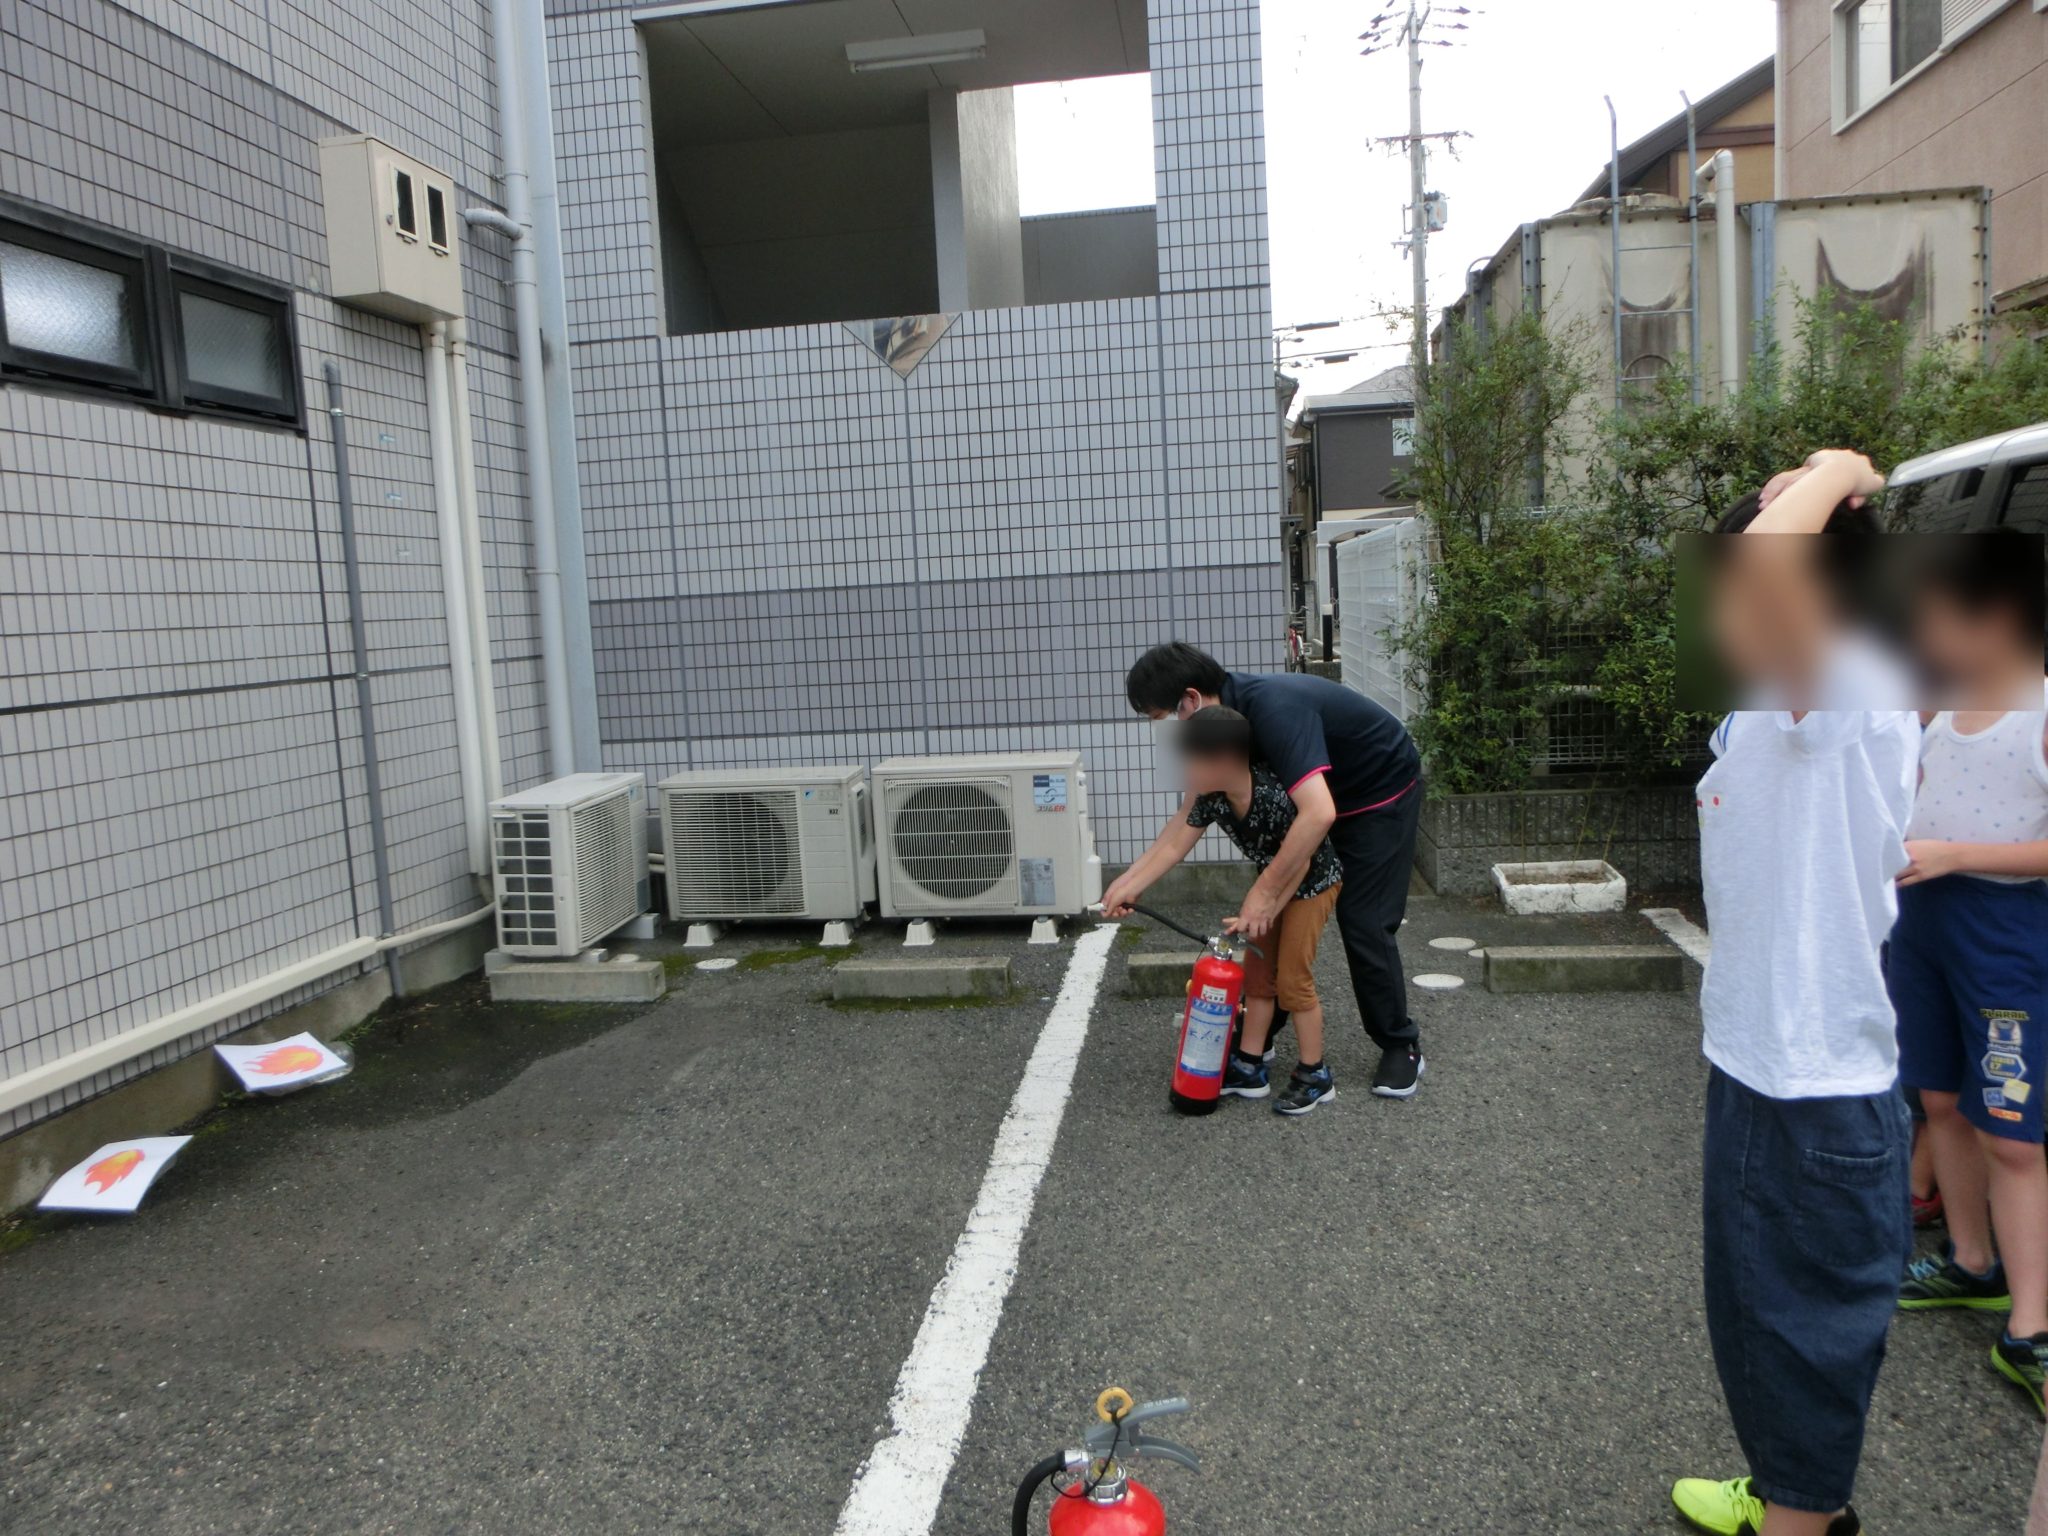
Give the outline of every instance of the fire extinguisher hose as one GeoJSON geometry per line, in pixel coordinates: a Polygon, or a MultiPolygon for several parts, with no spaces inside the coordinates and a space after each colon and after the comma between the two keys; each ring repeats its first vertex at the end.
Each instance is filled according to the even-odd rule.
{"type": "MultiPolygon", "coordinates": [[[[1185,927],[1155,910],[1133,902],[1129,910],[1156,922],[1206,947],[1212,940],[1185,927]]],[[[1266,952],[1256,944],[1246,940],[1245,947],[1262,958],[1266,952]]]]}
{"type": "Polygon", "coordinates": [[[1033,1467],[1020,1485],[1013,1506],[1011,1528],[1012,1536],[1029,1536],[1028,1526],[1032,1502],[1040,1486],[1066,1466],[1066,1456],[1062,1453],[1056,1453],[1045,1458],[1033,1467]]]}

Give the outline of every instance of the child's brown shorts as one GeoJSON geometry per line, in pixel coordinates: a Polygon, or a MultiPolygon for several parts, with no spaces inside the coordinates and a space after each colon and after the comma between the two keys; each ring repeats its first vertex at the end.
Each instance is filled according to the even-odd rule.
{"type": "Polygon", "coordinates": [[[1316,1007],[1319,1000],[1312,971],[1319,942],[1342,888],[1339,884],[1312,898],[1291,900],[1282,910],[1274,929],[1261,944],[1268,952],[1265,958],[1253,953],[1246,954],[1246,996],[1277,999],[1278,1005],[1293,1013],[1316,1007]]]}

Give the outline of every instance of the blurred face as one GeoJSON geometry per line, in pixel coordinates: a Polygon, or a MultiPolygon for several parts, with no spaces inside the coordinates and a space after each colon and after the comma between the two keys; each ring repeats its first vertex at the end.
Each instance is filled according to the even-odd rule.
{"type": "Polygon", "coordinates": [[[1995,605],[1972,610],[1943,591],[1931,590],[1922,595],[1914,607],[1914,640],[1916,652],[1946,699],[1965,708],[1994,708],[2002,705],[1957,695],[1957,689],[1966,694],[1973,683],[1996,681],[2014,668],[2026,649],[2011,614],[1995,605]]]}
{"type": "Polygon", "coordinates": [[[1243,762],[1224,754],[1205,755],[1183,754],[1185,786],[1193,793],[1202,795],[1227,792],[1242,782],[1247,770],[1243,762]]]}

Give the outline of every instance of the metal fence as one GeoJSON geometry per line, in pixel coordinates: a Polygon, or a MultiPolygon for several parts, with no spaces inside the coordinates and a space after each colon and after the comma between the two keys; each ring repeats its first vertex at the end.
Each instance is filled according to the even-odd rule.
{"type": "MultiPolygon", "coordinates": [[[[1338,641],[1342,683],[1373,699],[1408,724],[1427,707],[1427,686],[1396,639],[1412,628],[1431,599],[1431,545],[1424,522],[1408,517],[1346,539],[1336,545],[1338,641]]],[[[1595,773],[1623,761],[1612,708],[1589,682],[1567,688],[1547,706],[1530,747],[1533,771],[1544,776],[1595,773]]],[[[1570,669],[1589,676],[1604,639],[1597,633],[1561,623],[1544,638],[1541,650],[1551,661],[1567,657],[1580,664],[1570,669]]]]}
{"type": "Polygon", "coordinates": [[[1412,676],[1409,660],[1395,640],[1414,623],[1425,597],[1427,548],[1424,524],[1412,517],[1385,524],[1336,544],[1338,639],[1343,682],[1379,703],[1406,724],[1422,710],[1426,699],[1412,676]]]}

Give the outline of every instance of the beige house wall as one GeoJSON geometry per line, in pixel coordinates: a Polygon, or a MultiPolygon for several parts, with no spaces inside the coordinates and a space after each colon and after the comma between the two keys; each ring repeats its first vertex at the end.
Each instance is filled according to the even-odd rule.
{"type": "Polygon", "coordinates": [[[1788,198],[1985,185],[1993,189],[1991,241],[1994,292],[2008,294],[2048,282],[2048,15],[2031,0],[2012,0],[2002,12],[1896,86],[1890,95],[1845,125],[1835,123],[1834,0],[1779,0],[1781,80],[1778,143],[1782,160],[1779,196],[1788,198]]]}

